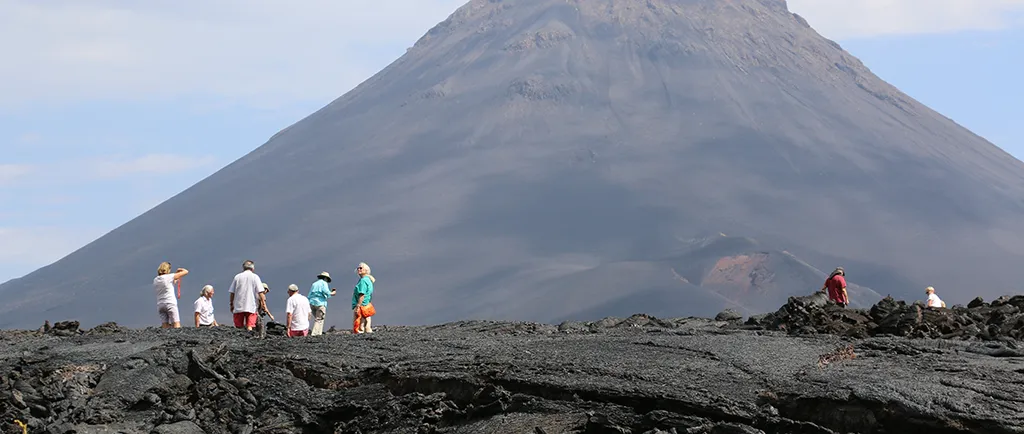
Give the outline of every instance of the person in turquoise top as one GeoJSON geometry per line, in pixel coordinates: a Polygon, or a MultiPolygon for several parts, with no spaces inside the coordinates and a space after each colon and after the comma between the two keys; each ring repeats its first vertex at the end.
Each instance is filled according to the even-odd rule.
{"type": "Polygon", "coordinates": [[[315,336],[322,334],[326,314],[327,300],[332,296],[336,295],[336,289],[330,288],[328,284],[332,281],[328,272],[324,271],[317,276],[317,280],[313,283],[307,297],[308,298],[311,312],[314,318],[314,323],[310,335],[315,336]]]}
{"type": "Polygon", "coordinates": [[[375,309],[371,303],[375,279],[370,273],[370,267],[365,263],[360,263],[355,271],[361,277],[354,288],[352,301],[353,319],[353,333],[372,333],[371,318],[375,313],[375,309]]]}

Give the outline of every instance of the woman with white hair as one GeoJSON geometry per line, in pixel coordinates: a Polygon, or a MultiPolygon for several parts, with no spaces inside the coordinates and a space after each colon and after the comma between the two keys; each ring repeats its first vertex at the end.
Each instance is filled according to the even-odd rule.
{"type": "Polygon", "coordinates": [[[206,285],[202,288],[200,297],[194,303],[194,322],[196,327],[206,326],[211,327],[219,325],[214,317],[214,308],[212,300],[215,291],[212,285],[206,285]]]}
{"type": "Polygon", "coordinates": [[[371,318],[375,313],[375,309],[371,302],[373,291],[373,286],[375,279],[371,274],[370,268],[365,262],[361,262],[357,267],[355,271],[361,277],[354,288],[352,303],[353,315],[353,333],[372,333],[371,322],[371,318]]]}
{"type": "Polygon", "coordinates": [[[942,308],[946,308],[946,303],[939,298],[935,293],[935,289],[930,286],[924,290],[927,296],[926,307],[942,308]]]}

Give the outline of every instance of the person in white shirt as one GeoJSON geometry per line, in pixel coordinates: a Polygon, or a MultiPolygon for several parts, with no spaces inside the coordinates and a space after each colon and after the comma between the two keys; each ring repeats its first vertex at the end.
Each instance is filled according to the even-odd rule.
{"type": "Polygon", "coordinates": [[[175,273],[171,274],[171,264],[168,262],[163,262],[158,266],[156,279],[155,277],[153,281],[153,286],[157,299],[157,310],[161,320],[161,328],[180,328],[180,320],[177,303],[177,299],[174,289],[174,284],[179,281],[182,277],[188,274],[188,270],[179,267],[175,273]]]}
{"type": "Polygon", "coordinates": [[[927,295],[927,301],[926,303],[927,307],[939,307],[946,308],[946,303],[939,298],[934,292],[934,287],[928,286],[925,291],[927,295]]]}
{"type": "Polygon", "coordinates": [[[233,315],[233,321],[236,328],[245,328],[250,332],[256,325],[258,314],[258,307],[262,305],[262,297],[264,290],[263,283],[260,278],[254,271],[254,262],[246,259],[243,263],[243,271],[235,276],[229,289],[230,299],[230,310],[233,315]]]}
{"type": "Polygon", "coordinates": [[[312,313],[308,298],[298,293],[299,289],[296,284],[291,284],[288,288],[289,295],[286,307],[288,329],[287,333],[287,337],[307,336],[309,332],[309,324],[312,313]]]}
{"type": "Polygon", "coordinates": [[[212,302],[212,298],[214,294],[214,289],[212,285],[206,285],[202,288],[201,295],[194,303],[194,321],[196,327],[205,326],[217,326],[219,325],[215,319],[214,314],[214,307],[212,302]]]}

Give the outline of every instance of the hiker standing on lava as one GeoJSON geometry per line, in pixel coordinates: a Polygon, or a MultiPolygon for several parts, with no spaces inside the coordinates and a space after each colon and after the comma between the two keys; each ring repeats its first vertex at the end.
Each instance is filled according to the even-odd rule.
{"type": "Polygon", "coordinates": [[[375,309],[371,302],[372,296],[374,290],[373,286],[375,279],[370,273],[370,268],[366,263],[361,262],[354,271],[361,277],[354,288],[352,303],[353,315],[353,333],[372,333],[371,322],[371,318],[375,313],[375,309]]]}
{"type": "Polygon", "coordinates": [[[214,314],[214,307],[212,302],[212,298],[215,292],[212,285],[205,285],[201,291],[201,295],[194,303],[194,319],[195,327],[211,327],[219,325],[215,319],[214,314]]]}
{"type": "Polygon", "coordinates": [[[831,274],[821,289],[822,292],[827,292],[829,300],[830,300],[845,307],[849,305],[849,299],[847,291],[847,284],[845,280],[845,270],[841,267],[837,267],[831,274]]]}
{"type": "Polygon", "coordinates": [[[260,278],[254,271],[254,262],[246,259],[243,263],[243,271],[235,276],[229,288],[230,300],[230,309],[233,315],[233,321],[236,328],[245,327],[249,332],[256,326],[258,307],[265,305],[261,302],[264,289],[263,283],[260,278]]]}
{"type": "Polygon", "coordinates": [[[180,319],[176,296],[174,290],[174,284],[179,281],[182,277],[188,274],[188,270],[182,268],[178,268],[175,273],[171,274],[171,264],[168,262],[163,262],[158,266],[157,275],[153,281],[153,287],[156,293],[157,299],[157,311],[161,318],[161,328],[180,328],[180,319]]]}
{"type": "Polygon", "coordinates": [[[926,307],[945,308],[947,304],[937,296],[933,287],[929,286],[924,290],[927,296],[926,307]]]}
{"type": "Polygon", "coordinates": [[[313,283],[309,292],[308,298],[314,322],[310,335],[317,336],[322,334],[326,313],[328,297],[336,295],[336,289],[329,288],[328,284],[332,281],[328,272],[324,271],[317,276],[317,280],[313,283]]]}
{"type": "Polygon", "coordinates": [[[266,334],[266,324],[262,316],[269,316],[271,321],[277,321],[270,312],[266,304],[266,297],[270,290],[270,286],[266,283],[262,283],[263,292],[259,293],[258,310],[255,330],[260,338],[265,338],[266,334]]]}
{"type": "Polygon", "coordinates": [[[312,315],[310,304],[308,298],[300,294],[298,286],[292,283],[288,288],[288,298],[286,306],[286,319],[287,329],[286,336],[291,337],[307,336],[309,332],[309,320],[312,315]]]}

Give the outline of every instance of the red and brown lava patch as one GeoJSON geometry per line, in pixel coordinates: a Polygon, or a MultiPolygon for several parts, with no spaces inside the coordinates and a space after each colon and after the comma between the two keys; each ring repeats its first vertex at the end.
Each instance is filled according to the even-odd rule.
{"type": "Polygon", "coordinates": [[[763,285],[771,281],[775,274],[769,270],[768,263],[770,256],[767,252],[721,257],[705,274],[700,286],[714,286],[718,287],[725,286],[744,292],[748,292],[752,290],[759,291],[763,285]]]}

